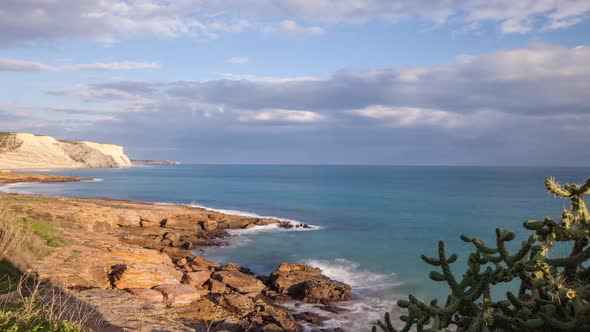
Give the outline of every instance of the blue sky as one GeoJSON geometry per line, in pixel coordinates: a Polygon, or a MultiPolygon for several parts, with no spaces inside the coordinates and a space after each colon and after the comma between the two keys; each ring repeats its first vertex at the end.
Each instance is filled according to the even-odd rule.
{"type": "Polygon", "coordinates": [[[258,1],[142,0],[64,1],[4,0],[0,7],[0,131],[25,131],[72,139],[90,139],[124,145],[132,157],[144,159],[168,158],[201,163],[375,164],[474,165],[589,165],[590,150],[581,148],[590,144],[590,103],[586,97],[590,84],[590,2],[570,0],[479,1],[312,0],[258,1]]]}

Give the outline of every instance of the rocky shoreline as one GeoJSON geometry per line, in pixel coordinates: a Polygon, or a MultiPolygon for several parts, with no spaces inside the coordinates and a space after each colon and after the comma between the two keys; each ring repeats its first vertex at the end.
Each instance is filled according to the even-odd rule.
{"type": "MultiPolygon", "coordinates": [[[[303,331],[303,325],[314,331],[332,331],[321,329],[321,323],[325,318],[309,312],[293,314],[281,304],[292,301],[323,304],[327,313],[343,311],[335,306],[336,302],[350,300],[351,286],[326,277],[319,269],[304,264],[283,263],[269,276],[256,275],[247,268],[231,263],[221,265],[195,254],[197,248],[220,245],[220,240],[230,236],[228,230],[249,228],[273,224],[283,227],[311,227],[306,225],[297,225],[271,218],[259,218],[231,215],[203,209],[178,205],[161,205],[117,200],[69,198],[0,193],[0,208],[8,209],[20,217],[46,223],[59,230],[63,245],[51,248],[51,253],[34,261],[29,268],[41,278],[67,289],[77,298],[93,306],[101,316],[95,330],[191,331],[303,331]]],[[[66,180],[54,177],[53,182],[66,180]]]]}
{"type": "Polygon", "coordinates": [[[14,173],[8,170],[0,170],[0,185],[4,184],[23,183],[44,183],[67,182],[88,181],[93,179],[89,179],[78,177],[62,176],[50,175],[30,174],[18,173],[14,173]]]}

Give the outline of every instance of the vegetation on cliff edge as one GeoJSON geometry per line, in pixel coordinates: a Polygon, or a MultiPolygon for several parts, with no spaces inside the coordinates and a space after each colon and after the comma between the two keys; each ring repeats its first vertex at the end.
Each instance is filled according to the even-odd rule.
{"type": "Polygon", "coordinates": [[[82,306],[62,291],[50,285],[42,283],[31,276],[24,274],[12,263],[15,262],[21,266],[26,266],[26,260],[30,258],[26,254],[34,254],[47,253],[47,247],[54,247],[64,245],[63,241],[58,236],[58,231],[56,227],[46,223],[28,219],[21,220],[6,209],[0,211],[0,331],[18,332],[23,331],[40,331],[73,332],[82,331],[85,318],[84,310],[79,310],[82,306]]]}

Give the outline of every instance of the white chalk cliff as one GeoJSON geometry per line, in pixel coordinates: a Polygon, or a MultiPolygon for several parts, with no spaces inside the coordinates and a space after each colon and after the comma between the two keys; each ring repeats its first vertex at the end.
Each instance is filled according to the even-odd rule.
{"type": "Polygon", "coordinates": [[[0,169],[70,168],[105,168],[128,167],[132,165],[130,160],[125,154],[122,146],[84,141],[68,141],[58,140],[49,136],[41,136],[25,133],[0,133],[0,169]]]}

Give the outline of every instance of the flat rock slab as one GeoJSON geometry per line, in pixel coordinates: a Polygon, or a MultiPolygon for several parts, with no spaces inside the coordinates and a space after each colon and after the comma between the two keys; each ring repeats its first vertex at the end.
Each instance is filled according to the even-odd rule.
{"type": "Polygon", "coordinates": [[[163,294],[159,291],[152,289],[141,289],[136,288],[132,289],[127,289],[127,290],[130,294],[135,296],[141,298],[153,301],[159,301],[159,302],[163,301],[163,294]]]}
{"type": "Polygon", "coordinates": [[[139,264],[119,264],[112,266],[108,273],[109,279],[113,287],[118,289],[137,288],[152,288],[159,285],[166,284],[180,284],[183,273],[167,265],[147,264],[137,263],[139,264]]]}
{"type": "Polygon", "coordinates": [[[85,302],[94,307],[99,313],[102,319],[102,323],[96,327],[96,331],[158,331],[167,332],[180,331],[184,332],[195,331],[194,329],[188,327],[173,319],[173,313],[166,309],[162,303],[156,302],[133,296],[125,291],[112,290],[90,289],[73,294],[76,298],[85,302]]]}
{"type": "Polygon", "coordinates": [[[255,277],[238,271],[220,271],[214,273],[211,277],[226,284],[233,289],[241,293],[258,293],[262,291],[265,287],[263,283],[255,277]]]}
{"type": "Polygon", "coordinates": [[[155,290],[160,291],[163,295],[164,299],[169,306],[173,307],[185,305],[189,304],[199,299],[201,296],[197,291],[195,287],[189,285],[183,284],[172,284],[170,285],[161,285],[154,288],[155,290]]]}
{"type": "Polygon", "coordinates": [[[193,258],[193,259],[189,264],[189,265],[193,271],[207,270],[211,270],[220,267],[220,264],[211,261],[201,256],[197,256],[193,258]]]}
{"type": "Polygon", "coordinates": [[[210,279],[211,275],[211,271],[198,271],[194,272],[189,272],[184,275],[183,279],[183,283],[196,287],[201,286],[210,279]]]}

